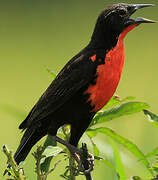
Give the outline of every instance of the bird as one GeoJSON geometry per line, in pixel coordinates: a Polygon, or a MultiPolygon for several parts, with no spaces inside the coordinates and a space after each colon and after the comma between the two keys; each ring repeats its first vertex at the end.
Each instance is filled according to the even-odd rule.
{"type": "Polygon", "coordinates": [[[56,136],[58,128],[66,124],[71,124],[71,135],[69,141],[70,144],[77,147],[79,140],[86,130],[97,112],[106,105],[115,92],[121,77],[125,56],[123,41],[127,33],[142,23],[153,23],[154,21],[141,17],[131,18],[131,15],[139,9],[152,6],[152,4],[136,4],[118,3],[104,9],[99,15],[96,21],[95,27],[88,45],[84,48],[76,55],[69,60],[39,99],[28,114],[24,121],[20,125],[19,127],[24,133],[16,152],[14,158],[17,164],[25,160],[32,147],[43,137],[46,135],[56,136]]]}

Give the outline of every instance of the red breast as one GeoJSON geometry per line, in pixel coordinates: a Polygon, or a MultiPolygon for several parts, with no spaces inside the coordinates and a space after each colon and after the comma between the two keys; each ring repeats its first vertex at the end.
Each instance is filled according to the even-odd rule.
{"type": "MultiPolygon", "coordinates": [[[[125,57],[123,41],[126,34],[133,29],[137,25],[132,25],[128,27],[119,35],[118,41],[115,47],[106,53],[105,62],[105,64],[101,65],[98,66],[97,71],[97,77],[96,84],[94,85],[90,85],[88,89],[84,92],[90,94],[90,96],[88,100],[94,108],[93,111],[96,112],[100,110],[104,105],[106,105],[115,92],[117,87],[120,80],[121,75],[125,57]]],[[[91,58],[92,62],[96,60],[96,55],[93,55],[91,58]]]]}

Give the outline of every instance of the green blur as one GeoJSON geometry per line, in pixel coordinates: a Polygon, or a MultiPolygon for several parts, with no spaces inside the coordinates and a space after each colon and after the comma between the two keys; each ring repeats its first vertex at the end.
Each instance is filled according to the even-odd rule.
{"type": "MultiPolygon", "coordinates": [[[[1,123],[0,136],[0,148],[5,143],[15,152],[20,140],[21,134],[17,127],[23,119],[10,115],[9,110],[7,112],[3,106],[7,107],[9,105],[28,113],[40,96],[50,83],[52,78],[46,71],[47,67],[58,73],[59,71],[69,59],[81,50],[88,42],[92,33],[96,19],[101,10],[107,6],[121,1],[93,0],[81,1],[66,0],[68,1],[60,0],[0,0],[0,119],[1,123]]],[[[158,100],[158,45],[158,23],[156,24],[144,24],[138,27],[128,34],[125,40],[125,45],[126,59],[123,74],[118,88],[116,94],[122,97],[131,96],[135,96],[137,100],[143,101],[149,103],[151,107],[150,110],[158,114],[157,102],[158,100]]],[[[144,153],[151,151],[154,147],[158,146],[158,131],[147,122],[143,112],[139,114],[125,117],[106,123],[107,126],[113,129],[118,133],[136,143],[144,153]]],[[[135,175],[145,175],[144,169],[137,160],[133,156],[120,146],[119,147],[124,157],[123,161],[126,167],[126,172],[128,176],[135,175]]],[[[157,5],[157,6],[139,10],[134,16],[140,16],[155,20],[158,20],[158,2],[153,0],[147,1],[148,0],[141,1],[129,0],[123,2],[136,3],[152,3],[157,5]]],[[[112,171],[102,163],[98,163],[95,167],[93,174],[95,179],[100,180],[116,180],[116,176],[112,175],[112,171]]],[[[33,173],[33,158],[30,153],[25,166],[26,172],[29,180],[37,179],[33,173]]],[[[104,156],[110,159],[109,154],[111,155],[109,151],[108,138],[103,135],[95,141],[108,153],[104,156]]],[[[49,176],[48,180],[53,178],[62,179],[58,176],[65,171],[60,164],[54,173],[49,176]]],[[[6,179],[1,176],[6,164],[6,157],[0,152],[1,165],[0,166],[0,179],[6,179]]],[[[82,176],[77,179],[84,179],[82,176]]]]}

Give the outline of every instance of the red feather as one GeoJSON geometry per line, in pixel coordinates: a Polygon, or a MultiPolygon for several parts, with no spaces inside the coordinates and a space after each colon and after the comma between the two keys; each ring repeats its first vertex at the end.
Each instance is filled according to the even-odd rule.
{"type": "MultiPolygon", "coordinates": [[[[94,85],[90,85],[88,89],[87,89],[85,93],[89,93],[90,95],[88,101],[90,101],[92,106],[94,106],[94,107],[93,111],[97,112],[98,111],[105,105],[106,105],[115,92],[117,87],[120,80],[121,75],[125,57],[123,41],[127,33],[137,26],[138,25],[132,25],[128,27],[120,34],[120,35],[116,46],[108,52],[106,54],[105,60],[105,64],[101,65],[98,66],[97,71],[97,77],[96,84],[94,85]]],[[[92,62],[96,60],[96,55],[93,55],[91,58],[92,62]]]]}

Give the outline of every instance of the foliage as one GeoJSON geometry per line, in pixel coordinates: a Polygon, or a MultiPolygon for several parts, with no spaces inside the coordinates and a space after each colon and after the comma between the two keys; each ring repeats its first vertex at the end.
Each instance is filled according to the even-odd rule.
{"type": "MultiPolygon", "coordinates": [[[[118,179],[123,180],[127,179],[125,168],[121,158],[120,153],[118,149],[118,143],[122,146],[135,156],[142,164],[146,169],[149,175],[148,179],[155,179],[158,174],[158,156],[157,158],[158,151],[158,147],[152,150],[148,153],[144,154],[140,148],[132,142],[126,138],[121,136],[111,129],[105,126],[107,121],[113,120],[122,116],[135,114],[143,111],[146,116],[147,116],[149,121],[154,127],[158,128],[158,116],[146,109],[150,107],[147,103],[135,101],[135,98],[131,96],[122,99],[118,96],[113,96],[107,105],[100,111],[96,114],[86,132],[86,134],[92,144],[95,161],[100,162],[102,161],[105,165],[112,169],[113,172],[117,175],[118,179]],[[111,138],[110,143],[113,151],[115,166],[108,160],[99,157],[100,155],[100,151],[93,138],[99,133],[100,133],[111,138]],[[155,162],[152,165],[149,159],[150,157],[154,157],[155,162]]],[[[35,171],[37,175],[37,180],[46,180],[48,175],[53,172],[57,166],[61,161],[57,161],[52,169],[50,168],[51,162],[53,158],[60,155],[64,156],[64,161],[69,161],[69,165],[65,167],[65,172],[59,176],[65,179],[74,180],[76,176],[80,175],[79,169],[79,165],[74,161],[74,159],[66,148],[64,147],[57,146],[56,142],[54,141],[48,136],[43,146],[39,146],[36,152],[32,153],[36,161],[36,166],[35,171]]],[[[13,168],[8,170],[12,178],[16,179],[17,174],[15,173],[20,173],[19,168],[15,162],[11,163],[13,159],[8,157],[13,157],[7,155],[9,164],[13,168]]],[[[68,141],[70,134],[70,126],[63,126],[58,132],[59,136],[66,141],[68,141]]],[[[16,108],[14,112],[14,107],[10,107],[5,105],[3,109],[18,117],[20,118],[26,113],[21,111],[16,108]]],[[[133,180],[141,180],[141,177],[135,176],[130,178],[133,180]]],[[[48,69],[46,70],[51,74],[54,79],[56,75],[48,69]]],[[[23,179],[27,179],[24,176],[23,179]]]]}

